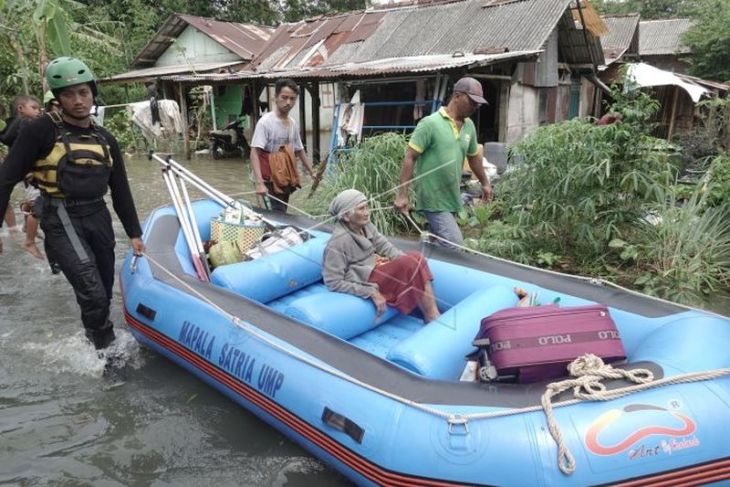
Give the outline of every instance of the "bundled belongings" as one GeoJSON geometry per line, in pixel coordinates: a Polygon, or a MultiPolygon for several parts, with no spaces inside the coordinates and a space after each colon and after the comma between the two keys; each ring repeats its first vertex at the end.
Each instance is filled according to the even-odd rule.
{"type": "Polygon", "coordinates": [[[567,365],[576,358],[589,352],[600,357],[607,363],[623,360],[626,356],[619,334],[606,306],[602,305],[590,305],[570,307],[551,305],[512,308],[499,311],[483,319],[479,331],[473,343],[478,348],[479,368],[479,378],[484,381],[513,379],[522,384],[561,377],[567,375],[567,365]]]}
{"type": "Polygon", "coordinates": [[[211,246],[209,254],[209,260],[214,267],[221,265],[239,262],[245,259],[244,253],[259,243],[264,235],[266,228],[265,223],[260,220],[246,219],[239,208],[227,207],[218,218],[211,220],[211,246]]]}
{"type": "Polygon", "coordinates": [[[237,263],[244,260],[243,254],[235,241],[227,240],[222,240],[211,245],[208,254],[208,258],[212,267],[215,268],[224,265],[237,263]]]}
{"type": "Polygon", "coordinates": [[[265,227],[263,223],[246,221],[242,223],[230,223],[217,219],[211,220],[211,240],[216,242],[229,241],[237,242],[240,251],[245,252],[260,242],[265,232],[265,227]]]}
{"type": "Polygon", "coordinates": [[[309,234],[292,226],[289,226],[274,230],[262,236],[261,242],[245,252],[247,260],[251,260],[270,255],[275,253],[297,245],[309,239],[309,234]]]}

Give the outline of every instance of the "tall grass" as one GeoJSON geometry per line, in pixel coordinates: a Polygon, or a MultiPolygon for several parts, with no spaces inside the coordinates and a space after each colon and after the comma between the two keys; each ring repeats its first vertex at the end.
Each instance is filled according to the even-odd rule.
{"type": "Polygon", "coordinates": [[[658,217],[653,223],[643,222],[632,239],[639,245],[640,251],[637,255],[637,264],[645,270],[634,283],[646,292],[688,304],[700,305],[714,292],[724,292],[730,285],[730,205],[708,208],[704,197],[697,193],[681,205],[671,200],[653,210],[658,217]]]}
{"type": "Polygon", "coordinates": [[[392,207],[400,182],[400,171],[408,140],[403,134],[387,133],[365,139],[359,146],[343,156],[328,169],[326,177],[311,199],[306,200],[303,205],[308,212],[319,215],[325,214],[332,199],[343,190],[351,188],[358,189],[368,197],[371,210],[371,220],[381,233],[388,235],[405,232],[408,228],[405,219],[392,207]]]}

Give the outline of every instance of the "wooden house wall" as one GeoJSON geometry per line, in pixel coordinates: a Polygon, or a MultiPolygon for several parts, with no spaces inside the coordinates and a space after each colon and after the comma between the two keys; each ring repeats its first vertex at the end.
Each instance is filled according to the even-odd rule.
{"type": "Polygon", "coordinates": [[[187,65],[193,62],[200,63],[211,63],[220,62],[239,61],[241,58],[226,48],[192,26],[188,26],[156,61],[154,65],[158,67],[165,66],[187,65]]]}

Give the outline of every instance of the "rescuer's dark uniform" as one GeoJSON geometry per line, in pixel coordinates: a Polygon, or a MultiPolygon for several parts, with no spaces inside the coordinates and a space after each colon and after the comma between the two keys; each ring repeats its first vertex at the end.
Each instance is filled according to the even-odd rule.
{"type": "MultiPolygon", "coordinates": [[[[86,335],[97,349],[105,348],[115,337],[109,314],[114,278],[114,251],[115,241],[110,214],[103,197],[110,187],[114,208],[130,238],[138,238],[142,235],[118,143],[110,133],[92,123],[88,128],[65,122],[58,114],[47,114],[30,122],[19,135],[4,164],[0,168],[0,211],[4,214],[13,188],[29,171],[42,194],[39,208],[40,224],[45,235],[44,246],[49,259],[56,262],[74,289],[86,335]]],[[[56,96],[66,87],[87,83],[96,90],[92,74],[81,61],[70,58],[60,58],[49,65],[47,76],[68,71],[83,75],[83,67],[89,72],[87,76],[71,76],[49,83],[56,96]],[[61,60],[61,66],[53,65],[61,60]]]]}

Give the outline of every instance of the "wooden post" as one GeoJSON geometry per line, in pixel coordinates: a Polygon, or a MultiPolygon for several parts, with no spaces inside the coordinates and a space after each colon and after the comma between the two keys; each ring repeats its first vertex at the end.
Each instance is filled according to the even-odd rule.
{"type": "Polygon", "coordinates": [[[187,110],[186,91],[182,83],[178,84],[179,92],[180,106],[182,118],[183,128],[183,149],[186,159],[189,160],[191,159],[190,147],[189,132],[189,123],[187,110]]]}
{"type": "Polygon", "coordinates": [[[260,88],[256,80],[252,80],[250,90],[252,98],[252,108],[253,112],[251,116],[251,129],[252,133],[258,121],[260,108],[259,105],[260,88]]]}
{"type": "Polygon", "coordinates": [[[498,107],[497,105],[498,114],[496,114],[498,118],[498,128],[497,141],[501,142],[505,142],[507,138],[507,133],[509,118],[508,119],[509,110],[510,94],[511,82],[507,81],[500,81],[499,83],[500,91],[499,89],[498,107]]]}
{"type": "Polygon", "coordinates": [[[304,146],[307,148],[306,129],[306,86],[303,82],[299,86],[300,90],[299,103],[300,131],[300,136],[304,146]]]}
{"type": "Polygon", "coordinates": [[[212,124],[213,130],[217,130],[217,123],[216,118],[217,118],[215,106],[215,97],[214,93],[215,89],[215,86],[211,86],[210,95],[210,104],[211,110],[212,124]]]}
{"type": "Polygon", "coordinates": [[[320,97],[319,82],[315,81],[311,86],[310,91],[312,98],[312,130],[313,144],[311,158],[314,163],[318,163],[320,160],[321,151],[320,140],[320,97]]]}
{"type": "Polygon", "coordinates": [[[678,101],[678,97],[679,87],[675,86],[674,89],[672,107],[670,118],[669,128],[668,131],[667,140],[671,139],[673,133],[675,122],[676,113],[678,101]]]}

